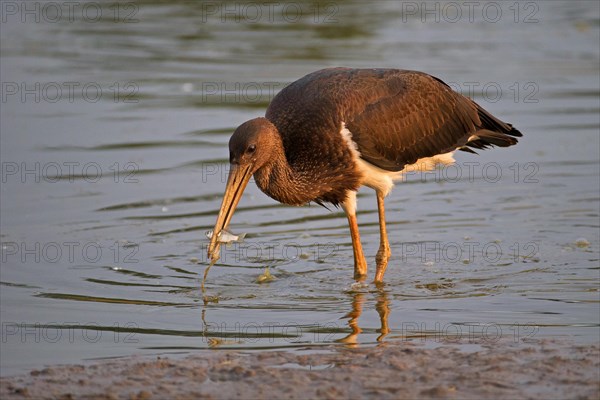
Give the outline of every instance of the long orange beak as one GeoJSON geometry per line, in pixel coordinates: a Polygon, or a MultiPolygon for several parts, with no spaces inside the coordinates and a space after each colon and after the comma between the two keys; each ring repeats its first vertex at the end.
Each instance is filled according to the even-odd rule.
{"type": "Polygon", "coordinates": [[[231,165],[223,199],[208,249],[208,257],[213,265],[220,257],[220,243],[218,239],[220,232],[228,227],[229,223],[247,185],[252,175],[252,164],[243,166],[231,165]]]}

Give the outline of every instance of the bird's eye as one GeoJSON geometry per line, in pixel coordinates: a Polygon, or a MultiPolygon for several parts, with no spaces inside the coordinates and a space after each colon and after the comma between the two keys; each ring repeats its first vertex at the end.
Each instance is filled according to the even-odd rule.
{"type": "Polygon", "coordinates": [[[256,149],[256,145],[253,144],[251,145],[247,148],[246,152],[250,154],[254,153],[256,149]]]}

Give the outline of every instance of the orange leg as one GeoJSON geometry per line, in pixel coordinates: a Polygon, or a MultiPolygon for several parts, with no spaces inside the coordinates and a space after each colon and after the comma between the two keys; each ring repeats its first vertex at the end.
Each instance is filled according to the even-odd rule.
{"type": "Polygon", "coordinates": [[[356,192],[348,192],[348,199],[342,205],[346,213],[350,229],[353,248],[354,260],[354,279],[358,281],[363,281],[366,279],[367,271],[367,264],[364,255],[360,238],[356,216],[356,192]]]}
{"type": "Polygon", "coordinates": [[[391,252],[387,236],[384,205],[384,195],[377,191],[377,199],[380,230],[380,246],[376,256],[376,268],[375,283],[379,283],[383,281],[385,271],[387,267],[388,261],[391,255],[391,252]]]}
{"type": "Polygon", "coordinates": [[[361,281],[365,280],[367,273],[367,264],[365,259],[359,234],[356,216],[355,214],[348,214],[348,220],[350,228],[352,243],[353,247],[354,261],[354,280],[361,281]]]}

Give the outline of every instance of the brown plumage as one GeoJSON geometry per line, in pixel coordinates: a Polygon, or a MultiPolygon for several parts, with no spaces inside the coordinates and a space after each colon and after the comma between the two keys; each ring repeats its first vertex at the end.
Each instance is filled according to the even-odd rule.
{"type": "MultiPolygon", "coordinates": [[[[381,244],[377,259],[376,281],[382,281],[390,251],[385,230],[383,199],[388,193],[397,173],[421,160],[459,150],[484,149],[491,146],[505,147],[516,144],[521,133],[510,125],[497,119],[473,101],[455,92],[441,80],[421,72],[389,69],[365,69],[331,68],[314,72],[292,83],[275,96],[267,110],[265,118],[257,118],[240,125],[231,137],[229,145],[232,168],[221,209],[214,232],[225,229],[251,175],[264,193],[285,204],[300,205],[311,202],[341,205],[348,215],[353,242],[356,279],[364,278],[366,268],[355,217],[355,192],[363,183],[377,191],[381,231],[381,244]]],[[[218,243],[214,234],[209,249],[209,256],[214,262],[218,257],[218,243]]]]}

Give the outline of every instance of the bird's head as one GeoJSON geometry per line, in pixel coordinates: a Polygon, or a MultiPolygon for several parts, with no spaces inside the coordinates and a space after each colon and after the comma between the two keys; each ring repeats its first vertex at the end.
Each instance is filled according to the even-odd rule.
{"type": "Polygon", "coordinates": [[[219,232],[227,228],[239,201],[252,175],[271,160],[274,147],[280,140],[277,129],[267,118],[255,118],[244,123],[235,130],[229,141],[230,163],[230,170],[222,202],[208,250],[208,257],[214,263],[219,257],[219,243],[217,239],[219,232]]]}
{"type": "Polygon", "coordinates": [[[250,168],[252,174],[271,159],[273,145],[276,143],[277,129],[270,121],[265,118],[256,118],[245,122],[236,129],[230,139],[229,146],[230,163],[232,167],[237,166],[241,168],[250,168]]]}

